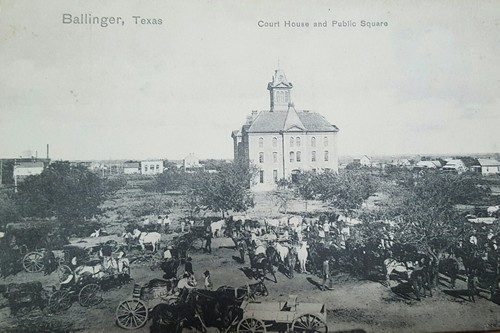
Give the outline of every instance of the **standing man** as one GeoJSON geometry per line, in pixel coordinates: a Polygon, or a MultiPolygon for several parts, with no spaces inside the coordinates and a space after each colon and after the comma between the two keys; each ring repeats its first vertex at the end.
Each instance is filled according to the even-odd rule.
{"type": "Polygon", "coordinates": [[[210,253],[211,253],[211,249],[212,233],[210,229],[210,226],[208,226],[205,235],[205,242],[206,240],[204,251],[210,253]]]}
{"type": "Polygon", "coordinates": [[[165,228],[165,232],[168,232],[170,229],[171,224],[171,220],[169,216],[167,214],[165,217],[164,224],[165,228]]]}
{"type": "MultiPolygon", "coordinates": [[[[325,257],[323,261],[322,269],[322,273],[323,279],[321,290],[324,291],[327,289],[331,289],[329,285],[328,287],[326,284],[326,281],[329,280],[330,276],[329,275],[329,262],[328,258],[325,257]]],[[[331,286],[331,283],[330,284],[331,286]]]]}

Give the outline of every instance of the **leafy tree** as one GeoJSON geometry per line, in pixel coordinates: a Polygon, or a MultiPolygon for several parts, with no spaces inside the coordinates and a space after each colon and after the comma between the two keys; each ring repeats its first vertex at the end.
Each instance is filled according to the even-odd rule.
{"type": "Polygon", "coordinates": [[[190,174],[185,173],[184,171],[179,169],[175,167],[176,168],[170,168],[165,171],[161,174],[155,176],[152,182],[146,183],[143,189],[147,191],[153,192],[164,193],[171,191],[177,191],[182,190],[184,186],[188,184],[190,174]]]}
{"type": "Polygon", "coordinates": [[[13,200],[12,196],[5,192],[0,192],[0,225],[3,231],[4,226],[9,223],[18,221],[20,219],[20,215],[19,210],[16,204],[15,200],[13,200]]]}
{"type": "Polygon", "coordinates": [[[190,202],[198,204],[198,208],[192,210],[208,209],[212,211],[219,212],[224,216],[229,211],[244,211],[254,206],[253,196],[250,191],[250,185],[256,174],[256,169],[255,167],[235,162],[237,163],[228,163],[221,166],[221,170],[216,173],[199,173],[195,174],[187,191],[190,198],[190,202]]]}
{"type": "Polygon", "coordinates": [[[299,178],[298,189],[299,195],[305,199],[309,199],[316,198],[328,203],[335,209],[340,211],[347,215],[351,215],[355,210],[359,209],[364,201],[377,190],[377,182],[375,178],[368,170],[361,169],[359,170],[345,170],[338,174],[331,172],[320,173],[308,172],[303,173],[299,178]]]}
{"type": "Polygon", "coordinates": [[[395,184],[389,192],[390,196],[389,202],[380,213],[378,218],[386,218],[394,223],[387,227],[394,234],[394,241],[401,244],[412,245],[422,252],[426,253],[435,259],[436,265],[446,252],[467,234],[469,227],[467,221],[455,208],[457,204],[466,203],[480,196],[488,195],[487,190],[483,187],[478,186],[474,177],[430,171],[416,174],[416,176],[395,184]]]}
{"type": "Polygon", "coordinates": [[[47,167],[40,175],[30,176],[18,186],[18,198],[22,208],[22,215],[46,218],[49,217],[56,217],[68,225],[65,226],[71,229],[83,221],[101,214],[100,206],[104,201],[110,192],[105,180],[100,177],[83,166],[74,166],[67,162],[54,162],[47,167]]]}

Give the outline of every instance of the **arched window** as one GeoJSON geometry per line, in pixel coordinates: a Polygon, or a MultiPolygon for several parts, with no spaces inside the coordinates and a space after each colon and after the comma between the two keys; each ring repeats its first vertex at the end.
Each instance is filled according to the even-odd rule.
{"type": "Polygon", "coordinates": [[[328,151],[324,151],[324,161],[329,161],[329,152],[328,151]]]}
{"type": "Polygon", "coordinates": [[[259,148],[263,148],[264,144],[264,140],[261,136],[259,139],[259,148]]]}
{"type": "Polygon", "coordinates": [[[328,146],[328,138],[326,135],[324,138],[324,146],[328,146]]]}
{"type": "Polygon", "coordinates": [[[277,152],[273,152],[273,163],[277,163],[278,161],[278,154],[277,152]]]}
{"type": "Polygon", "coordinates": [[[295,154],[292,150],[290,153],[290,162],[293,163],[295,159],[295,154]]]}
{"type": "Polygon", "coordinates": [[[315,137],[311,137],[311,146],[314,147],[316,146],[316,138],[315,137]]]}
{"type": "Polygon", "coordinates": [[[301,145],[301,139],[300,137],[296,137],[295,139],[295,143],[297,147],[300,147],[301,145]]]}
{"type": "Polygon", "coordinates": [[[311,156],[311,160],[312,162],[316,162],[316,151],[312,151],[311,154],[312,152],[311,156]]]}
{"type": "Polygon", "coordinates": [[[296,153],[296,160],[297,162],[301,162],[301,153],[302,152],[298,151],[296,153]]]}
{"type": "Polygon", "coordinates": [[[274,137],[273,136],[272,143],[273,148],[277,147],[277,139],[278,138],[274,137]]]}
{"type": "Polygon", "coordinates": [[[294,138],[292,137],[290,137],[290,147],[293,147],[294,145],[294,138]]]}
{"type": "Polygon", "coordinates": [[[264,163],[264,154],[263,152],[259,152],[259,163],[264,163]]]}
{"type": "Polygon", "coordinates": [[[290,92],[286,91],[284,93],[284,102],[288,103],[289,101],[289,93],[290,92]]]}

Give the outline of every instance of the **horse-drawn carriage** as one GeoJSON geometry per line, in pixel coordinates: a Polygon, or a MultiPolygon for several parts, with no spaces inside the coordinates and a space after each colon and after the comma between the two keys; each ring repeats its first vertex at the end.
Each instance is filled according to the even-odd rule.
{"type": "Polygon", "coordinates": [[[148,282],[145,286],[141,286],[135,283],[133,291],[132,298],[122,301],[117,307],[115,315],[117,325],[122,328],[131,330],[140,328],[147,322],[150,317],[150,314],[155,305],[165,302],[170,303],[174,301],[176,297],[174,293],[178,281],[177,277],[169,280],[154,279],[148,282]]]}
{"type": "MultiPolygon", "coordinates": [[[[34,220],[22,222],[6,224],[5,232],[0,233],[0,261],[1,275],[6,276],[10,274],[14,274],[23,269],[27,272],[34,273],[43,271],[46,263],[46,249],[54,249],[59,248],[67,242],[66,238],[53,230],[58,230],[56,221],[34,220]]],[[[62,261],[62,251],[54,251],[56,255],[55,259],[57,263],[62,261]]]]}
{"type": "Polygon", "coordinates": [[[237,326],[237,333],[264,333],[269,330],[287,332],[327,333],[328,331],[326,320],[327,314],[325,305],[320,303],[305,303],[297,302],[298,295],[290,295],[286,302],[266,302],[246,301],[240,306],[243,310],[243,316],[237,326]]]}

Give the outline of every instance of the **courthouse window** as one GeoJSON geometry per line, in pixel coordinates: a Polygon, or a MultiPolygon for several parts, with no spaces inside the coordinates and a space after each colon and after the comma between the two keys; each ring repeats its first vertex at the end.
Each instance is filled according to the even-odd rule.
{"type": "Polygon", "coordinates": [[[260,170],[260,176],[259,174],[260,178],[259,176],[260,180],[260,183],[264,183],[264,171],[262,170],[260,170]]]}
{"type": "Polygon", "coordinates": [[[295,142],[297,147],[300,147],[301,143],[301,138],[300,137],[296,137],[295,142]]]}
{"type": "Polygon", "coordinates": [[[259,163],[264,163],[264,154],[263,152],[259,152],[259,163]]]}
{"type": "Polygon", "coordinates": [[[275,137],[273,137],[272,142],[273,147],[277,147],[277,138],[275,137]]]}
{"type": "Polygon", "coordinates": [[[273,176],[274,182],[277,182],[278,180],[278,172],[277,170],[273,170],[273,176]]]}
{"type": "Polygon", "coordinates": [[[328,151],[324,151],[324,161],[329,161],[329,152],[328,151]]]}
{"type": "Polygon", "coordinates": [[[273,163],[277,163],[278,161],[278,157],[277,152],[273,152],[273,163]]]}
{"type": "Polygon", "coordinates": [[[328,138],[326,135],[324,138],[324,146],[328,146],[328,138]]]}
{"type": "Polygon", "coordinates": [[[297,162],[301,162],[301,153],[302,152],[298,151],[296,153],[296,160],[297,162]]]}
{"type": "Polygon", "coordinates": [[[290,137],[290,147],[293,147],[294,145],[294,138],[292,137],[290,137]]]}
{"type": "Polygon", "coordinates": [[[259,148],[263,148],[264,142],[264,141],[262,137],[260,137],[259,140],[259,148]]]}
{"type": "Polygon", "coordinates": [[[291,163],[294,162],[295,158],[295,156],[294,152],[290,152],[290,161],[291,163]]]}
{"type": "Polygon", "coordinates": [[[311,139],[311,146],[314,147],[316,146],[316,139],[317,138],[313,137],[311,139]]]}
{"type": "Polygon", "coordinates": [[[316,151],[312,151],[311,160],[313,162],[317,161],[316,160],[316,151]]]}

